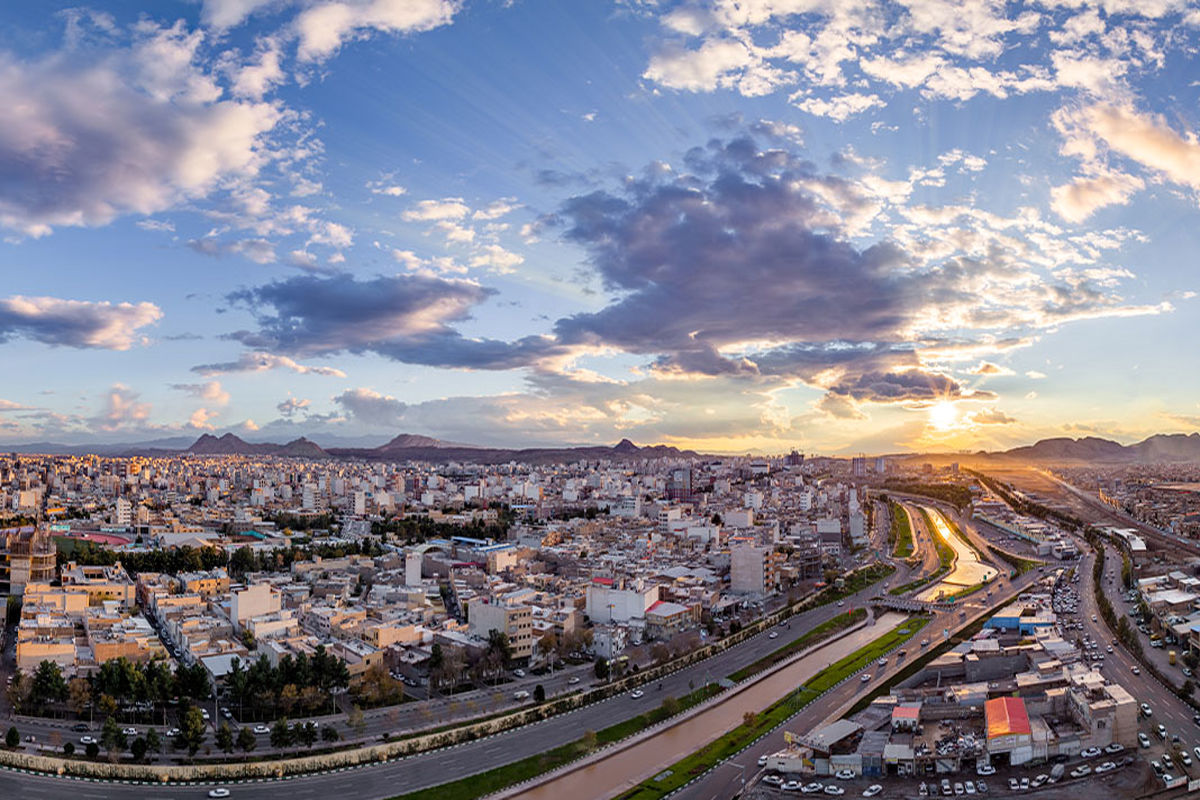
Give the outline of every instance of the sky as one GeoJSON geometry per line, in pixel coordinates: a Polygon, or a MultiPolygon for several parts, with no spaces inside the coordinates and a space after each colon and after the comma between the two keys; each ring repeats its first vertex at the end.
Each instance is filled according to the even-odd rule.
{"type": "Polygon", "coordinates": [[[77,4],[46,1],[0,8],[0,345],[7,378],[0,386],[0,442],[130,443],[230,431],[251,440],[380,443],[403,431],[479,445],[530,446],[614,443],[621,438],[719,452],[871,453],[1005,448],[1051,436],[1100,435],[1124,441],[1200,427],[1196,245],[1200,180],[1200,5],[1172,0],[1004,2],[937,0],[210,0],[77,4]]]}

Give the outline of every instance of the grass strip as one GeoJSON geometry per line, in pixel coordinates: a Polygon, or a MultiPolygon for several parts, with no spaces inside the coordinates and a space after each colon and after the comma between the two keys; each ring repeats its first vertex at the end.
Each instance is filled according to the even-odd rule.
{"type": "Polygon", "coordinates": [[[651,779],[619,796],[619,800],[655,800],[672,792],[741,750],[762,735],[774,729],[795,713],[816,699],[824,692],[916,634],[929,620],[925,617],[913,616],[905,623],[817,673],[811,680],[760,713],[748,712],[742,724],[661,772],[661,780],[651,779]]]}
{"type": "Polygon", "coordinates": [[[913,554],[914,544],[910,521],[904,507],[894,501],[888,501],[891,514],[891,534],[890,538],[894,543],[893,556],[897,558],[907,558],[913,554]]]}
{"type": "Polygon", "coordinates": [[[794,654],[814,645],[830,636],[847,628],[866,618],[868,612],[863,607],[837,616],[815,627],[797,639],[777,649],[771,653],[729,675],[730,681],[739,682],[750,676],[763,671],[794,654]]]}

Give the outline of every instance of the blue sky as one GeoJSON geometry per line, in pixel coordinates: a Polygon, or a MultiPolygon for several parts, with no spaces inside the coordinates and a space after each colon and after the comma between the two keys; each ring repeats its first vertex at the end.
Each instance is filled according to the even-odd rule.
{"type": "Polygon", "coordinates": [[[12,380],[0,393],[0,441],[133,441],[231,430],[252,439],[383,440],[403,430],[486,445],[663,441],[713,451],[865,451],[1004,447],[1045,436],[1101,434],[1125,440],[1198,427],[1194,231],[1200,187],[1196,56],[1200,11],[1193,3],[1063,0],[1045,3],[777,0],[676,1],[204,0],[175,3],[26,4],[0,12],[0,99],[11,112],[0,132],[0,223],[6,282],[0,293],[0,337],[12,380]]]}

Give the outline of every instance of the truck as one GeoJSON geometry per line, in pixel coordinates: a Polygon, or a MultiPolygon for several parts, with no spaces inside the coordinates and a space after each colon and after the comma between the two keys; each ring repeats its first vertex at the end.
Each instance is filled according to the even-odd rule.
{"type": "Polygon", "coordinates": [[[1055,764],[1052,768],[1050,774],[1050,779],[1056,782],[1062,778],[1065,772],[1065,764],[1055,764]]]}
{"type": "Polygon", "coordinates": [[[1176,651],[1171,649],[1168,653],[1168,659],[1169,665],[1175,666],[1176,662],[1176,651]]]}

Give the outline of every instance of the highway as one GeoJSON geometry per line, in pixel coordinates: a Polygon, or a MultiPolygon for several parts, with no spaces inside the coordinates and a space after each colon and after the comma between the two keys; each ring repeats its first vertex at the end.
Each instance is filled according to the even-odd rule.
{"type": "MultiPolygon", "coordinates": [[[[863,605],[877,589],[873,585],[846,599],[844,608],[832,603],[793,617],[789,628],[771,628],[779,637],[771,640],[768,630],[720,654],[664,678],[662,690],[647,686],[645,696],[637,701],[627,693],[545,721],[447,749],[428,752],[384,764],[328,775],[305,776],[284,781],[251,784],[234,788],[235,797],[270,798],[296,798],[350,795],[359,798],[386,798],[476,774],[544,751],[580,737],[586,730],[600,730],[658,706],[666,696],[682,696],[690,691],[689,685],[700,686],[709,680],[718,680],[751,663],[804,634],[809,629],[852,607],[863,605]]],[[[0,771],[0,797],[31,796],[59,796],[74,783],[60,778],[0,771]]],[[[144,787],[103,783],[104,797],[180,798],[201,796],[200,787],[157,787],[151,792],[144,787]]],[[[909,571],[902,566],[892,580],[908,580],[909,571]]]]}

